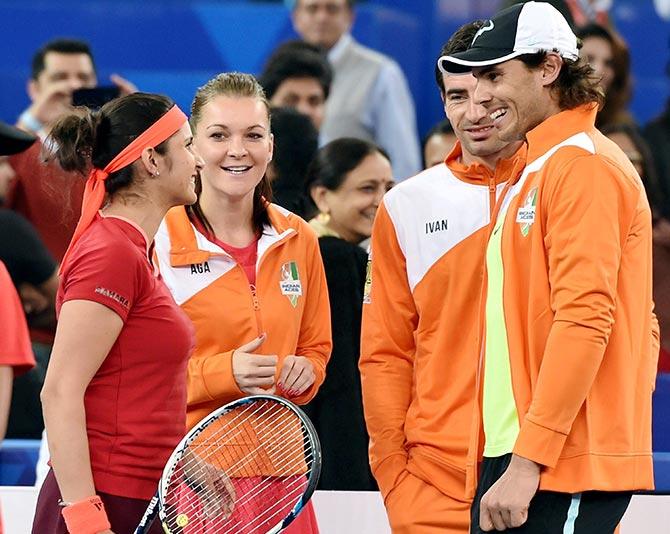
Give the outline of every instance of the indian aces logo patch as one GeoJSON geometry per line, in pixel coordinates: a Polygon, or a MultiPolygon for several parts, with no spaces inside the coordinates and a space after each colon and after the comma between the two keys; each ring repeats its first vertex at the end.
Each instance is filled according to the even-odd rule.
{"type": "Polygon", "coordinates": [[[295,261],[290,261],[282,265],[280,272],[280,285],[281,293],[287,297],[294,308],[297,307],[299,297],[302,296],[302,287],[299,275],[297,264],[295,261]]]}
{"type": "Polygon", "coordinates": [[[528,234],[531,227],[535,220],[537,196],[537,187],[534,187],[528,194],[522,206],[518,209],[516,221],[520,226],[521,233],[525,238],[528,234]]]}
{"type": "Polygon", "coordinates": [[[363,304],[371,304],[372,276],[372,259],[370,254],[366,267],[366,275],[364,287],[363,304]]]}

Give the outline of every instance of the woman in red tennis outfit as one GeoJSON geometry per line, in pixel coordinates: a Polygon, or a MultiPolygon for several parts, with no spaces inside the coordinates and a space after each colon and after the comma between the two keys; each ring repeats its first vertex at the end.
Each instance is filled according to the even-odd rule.
{"type": "MultiPolygon", "coordinates": [[[[211,80],[197,91],[192,107],[191,123],[194,129],[194,144],[204,163],[198,202],[189,208],[178,207],[170,210],[156,237],[156,248],[162,274],[177,302],[193,321],[196,332],[196,345],[188,366],[188,426],[192,427],[205,415],[228,402],[249,395],[267,393],[281,395],[298,404],[304,404],[313,398],[324,379],[326,366],[332,347],[327,286],[316,234],[301,218],[267,201],[270,191],[265,173],[273,151],[269,107],[262,89],[252,75],[237,73],[224,73],[211,80]]],[[[271,498],[263,495],[277,505],[263,517],[240,517],[237,534],[265,532],[283,511],[278,510],[291,499],[271,498]]],[[[318,533],[312,506],[308,506],[284,532],[292,534],[318,533]]],[[[242,483],[267,488],[271,485],[250,479],[233,479],[238,491],[238,512],[244,509],[242,496],[255,494],[242,483]]],[[[256,442],[240,438],[236,445],[254,455],[256,442]]],[[[211,533],[216,531],[206,525],[198,532],[211,533]]]]}
{"type": "MultiPolygon", "coordinates": [[[[52,131],[56,157],[65,170],[90,171],[79,224],[61,267],[61,279],[57,298],[58,326],[42,397],[52,468],[40,492],[33,527],[33,534],[124,534],[133,532],[156,489],[165,462],[185,432],[186,367],[193,341],[191,322],[178,307],[152,265],[153,237],[169,207],[195,202],[194,183],[201,164],[191,150],[192,136],[186,117],[167,97],[137,93],[107,103],[100,111],[65,117],[52,131]]],[[[157,521],[151,532],[162,531],[157,521]]]]}

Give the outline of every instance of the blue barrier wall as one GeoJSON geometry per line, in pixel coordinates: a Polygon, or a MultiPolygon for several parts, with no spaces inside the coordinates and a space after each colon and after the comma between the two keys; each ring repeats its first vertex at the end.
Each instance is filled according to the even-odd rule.
{"type": "MultiPolygon", "coordinates": [[[[28,102],[25,90],[32,54],[44,42],[56,36],[79,36],[91,41],[97,61],[102,84],[113,71],[133,80],[142,90],[168,93],[183,107],[188,107],[195,89],[217,72],[234,69],[257,73],[268,54],[280,42],[294,36],[287,8],[280,2],[266,2],[174,0],[58,0],[0,0],[0,119],[13,122],[28,102]]],[[[459,25],[475,18],[490,16],[498,6],[500,0],[369,0],[360,4],[353,33],[359,40],[396,58],[406,73],[417,105],[419,130],[422,134],[443,115],[433,76],[434,60],[442,44],[459,25]]],[[[633,111],[639,121],[644,122],[659,113],[670,92],[664,70],[669,58],[670,23],[661,20],[654,10],[653,0],[614,0],[613,19],[631,46],[636,83],[633,111]]]]}

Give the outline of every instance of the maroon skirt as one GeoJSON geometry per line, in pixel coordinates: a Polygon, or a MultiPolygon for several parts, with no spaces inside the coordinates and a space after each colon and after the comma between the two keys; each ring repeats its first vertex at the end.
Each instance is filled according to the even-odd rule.
{"type": "MultiPolygon", "coordinates": [[[[61,514],[62,508],[57,504],[61,496],[53,470],[50,470],[43,484],[39,494],[32,529],[32,534],[68,534],[65,522],[61,514]]],[[[149,501],[111,495],[101,492],[97,492],[104,504],[111,526],[111,530],[116,534],[133,534],[148,506],[149,501]]],[[[148,534],[164,534],[159,521],[157,517],[150,529],[148,534]]]]}

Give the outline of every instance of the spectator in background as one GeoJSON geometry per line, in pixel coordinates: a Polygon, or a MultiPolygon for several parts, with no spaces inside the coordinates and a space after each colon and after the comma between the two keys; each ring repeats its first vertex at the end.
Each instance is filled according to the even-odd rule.
{"type": "MultiPolygon", "coordinates": [[[[19,299],[11,279],[2,261],[0,259],[0,323],[4,332],[0,337],[0,443],[4,439],[10,413],[10,403],[12,396],[13,384],[15,377],[31,369],[35,364],[23,310],[19,299]]],[[[35,138],[17,129],[0,122],[0,157],[26,150],[34,143],[35,138]]],[[[0,511],[0,534],[3,532],[1,509],[0,511]]],[[[4,234],[8,229],[0,222],[0,228],[4,234]]]]}
{"type": "MultiPolygon", "coordinates": [[[[5,433],[10,412],[10,403],[12,396],[13,382],[15,377],[31,369],[34,365],[34,359],[30,344],[30,340],[26,323],[20,301],[4,264],[0,260],[0,323],[3,329],[3,333],[0,337],[0,443],[5,437],[5,433]]],[[[3,532],[2,512],[0,508],[0,534],[3,532]]]]}
{"type": "Polygon", "coordinates": [[[618,145],[631,162],[642,179],[652,210],[655,219],[660,217],[663,209],[669,209],[662,205],[660,186],[651,152],[649,146],[636,127],[629,123],[624,122],[604,126],[599,130],[618,145]]]}
{"type": "Polygon", "coordinates": [[[589,23],[594,22],[603,25],[609,24],[609,17],[608,13],[614,0],[564,0],[569,7],[575,27],[581,27],[589,23]]]}
{"type": "Polygon", "coordinates": [[[291,41],[279,47],[269,58],[259,78],[259,82],[263,88],[272,107],[291,107],[308,116],[318,131],[324,120],[326,101],[329,95],[332,79],[332,70],[328,61],[318,48],[301,41],[291,41]]]}
{"type": "Polygon", "coordinates": [[[267,173],[272,189],[274,202],[305,219],[306,201],[304,185],[307,167],[314,157],[318,148],[318,133],[309,117],[293,108],[272,108],[271,131],[274,137],[274,149],[272,161],[268,164],[267,173]]]}
{"type": "Polygon", "coordinates": [[[593,67],[596,76],[600,77],[600,84],[605,96],[604,104],[597,114],[596,121],[596,127],[600,129],[621,123],[634,124],[633,119],[627,108],[631,97],[632,87],[630,69],[630,56],[628,48],[624,40],[612,29],[595,23],[591,23],[577,29],[576,34],[582,41],[582,47],[579,54],[593,67]]]}
{"type": "Polygon", "coordinates": [[[661,352],[659,362],[659,370],[670,371],[670,100],[661,115],[650,122],[644,129],[644,135],[651,149],[659,180],[659,200],[656,214],[658,217],[654,225],[654,295],[655,307],[661,330],[661,352]]]}
{"type": "Polygon", "coordinates": [[[448,119],[445,118],[430,129],[424,139],[422,148],[424,168],[429,168],[440,163],[444,162],[447,156],[453,148],[457,140],[457,137],[448,119]]]}
{"type": "Polygon", "coordinates": [[[355,137],[376,143],[388,153],[391,159],[396,180],[402,180],[411,176],[420,170],[421,159],[413,100],[405,77],[397,63],[388,57],[356,42],[350,33],[354,18],[354,0],[296,0],[292,14],[294,27],[304,40],[326,50],[335,75],[326,107],[326,116],[320,132],[322,145],[341,137],[355,137]]]}
{"type": "Polygon", "coordinates": [[[649,147],[636,128],[628,124],[620,124],[603,128],[602,132],[617,144],[631,161],[642,179],[651,205],[654,225],[653,230],[653,283],[655,311],[660,327],[660,344],[659,371],[670,371],[670,221],[668,214],[670,207],[665,200],[653,163],[652,155],[649,147]]]}
{"type": "Polygon", "coordinates": [[[320,214],[309,222],[319,235],[319,245],[324,263],[329,292],[333,340],[333,352],[327,368],[326,378],[316,397],[304,408],[316,427],[322,443],[323,463],[319,489],[330,490],[376,490],[376,484],[370,470],[368,458],[368,438],[363,415],[360,376],[358,370],[360,347],[360,330],[367,257],[359,243],[370,236],[374,217],[383,196],[393,184],[391,165],[385,153],[370,142],[351,138],[340,138],[322,147],[309,167],[305,184],[314,206],[320,214]]]}
{"type": "MultiPolygon", "coordinates": [[[[79,88],[95,88],[98,80],[91,49],[86,42],[72,39],[58,39],[47,43],[35,53],[32,62],[31,78],[28,83],[28,92],[32,103],[20,116],[18,126],[39,135],[41,139],[26,151],[10,157],[8,171],[14,174],[6,195],[5,206],[24,216],[33,226],[53,259],[60,262],[70,241],[80,214],[84,184],[77,174],[64,171],[53,161],[45,163],[42,152],[43,146],[42,140],[56,121],[71,110],[72,93],[79,88]]],[[[54,333],[51,327],[38,328],[38,324],[32,321],[35,327],[30,330],[34,351],[39,364],[37,371],[45,369],[48,362],[54,333]]],[[[136,89],[131,83],[114,74],[112,80],[119,88],[121,94],[128,94],[136,89]]],[[[29,427],[14,427],[14,418],[11,426],[12,435],[20,435],[25,432],[34,437],[36,419],[31,417],[29,427]]],[[[38,381],[25,391],[25,399],[32,399],[35,387],[38,391],[42,387],[38,381]]],[[[54,317],[53,302],[49,300],[47,313],[54,317]]],[[[23,384],[19,383],[16,391],[23,391],[23,384]]]]}
{"type": "MultiPolygon", "coordinates": [[[[31,326],[48,326],[52,328],[55,324],[54,303],[58,280],[56,264],[32,226],[22,215],[5,208],[0,208],[0,259],[5,265],[14,285],[19,292],[25,313],[31,326]]],[[[12,438],[39,439],[44,425],[39,395],[43,382],[48,361],[40,357],[44,354],[38,350],[37,366],[29,372],[16,379],[12,393],[12,407],[6,435],[12,438]]],[[[35,137],[0,122],[0,134],[3,139],[21,136],[22,143],[21,150],[27,149],[36,141],[35,137]]],[[[3,198],[7,182],[13,178],[14,171],[6,161],[0,161],[0,205],[3,198]]],[[[12,147],[3,147],[5,154],[12,147]]]]}
{"type": "MultiPolygon", "coordinates": [[[[648,123],[643,130],[643,135],[650,148],[659,183],[659,193],[660,197],[658,203],[659,215],[664,221],[664,226],[667,226],[669,235],[670,235],[670,100],[668,100],[665,110],[657,117],[648,123]]],[[[670,62],[668,65],[668,74],[670,74],[670,62]]]]}
{"type": "MultiPolygon", "coordinates": [[[[3,333],[0,337],[0,442],[4,439],[10,412],[10,402],[12,395],[14,377],[31,369],[35,364],[22,305],[17,294],[12,280],[2,260],[5,255],[12,251],[0,243],[0,323],[3,333]]],[[[29,148],[34,143],[35,138],[0,121],[0,155],[3,156],[20,152],[29,148]]],[[[8,227],[5,220],[0,217],[0,235],[3,236],[14,231],[13,227],[8,227]]]]}
{"type": "MultiPolygon", "coordinates": [[[[544,0],[559,11],[567,21],[571,28],[575,28],[576,24],[573,15],[573,9],[579,7],[575,4],[583,0],[572,1],[574,0],[544,0]]],[[[499,9],[503,9],[518,3],[525,3],[531,0],[503,0],[500,5],[499,9]]]]}
{"type": "MultiPolygon", "coordinates": [[[[609,19],[608,13],[612,4],[612,0],[542,0],[556,8],[563,16],[573,30],[580,27],[593,22],[607,26],[609,19]]],[[[518,3],[524,3],[530,0],[504,0],[501,5],[500,9],[506,8],[518,3]]]]}
{"type": "MultiPolygon", "coordinates": [[[[40,155],[43,143],[39,142],[25,152],[10,158],[10,164],[16,174],[7,194],[6,205],[25,216],[35,227],[54,258],[60,261],[68,245],[79,216],[83,190],[83,182],[53,164],[45,165],[40,155]]],[[[31,78],[28,83],[28,91],[32,104],[21,115],[17,125],[23,129],[33,132],[44,138],[55,121],[71,110],[72,92],[81,88],[93,88],[98,84],[94,60],[89,45],[83,41],[71,39],[59,39],[47,43],[33,56],[31,78]]],[[[121,95],[137,90],[131,83],[115,74],[111,79],[119,87],[121,95]]]]}
{"type": "MultiPolygon", "coordinates": [[[[93,56],[89,45],[84,41],[72,39],[57,39],[47,43],[33,56],[31,78],[28,83],[28,92],[32,103],[20,116],[16,126],[43,136],[49,132],[52,125],[64,114],[70,111],[72,103],[72,94],[75,90],[83,88],[94,88],[97,84],[97,75],[93,56]]],[[[121,94],[129,94],[136,91],[136,87],[130,82],[115,74],[110,79],[119,89],[121,94]]]]}

